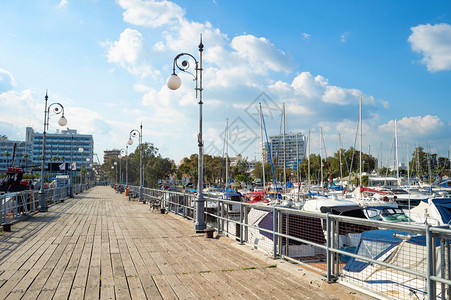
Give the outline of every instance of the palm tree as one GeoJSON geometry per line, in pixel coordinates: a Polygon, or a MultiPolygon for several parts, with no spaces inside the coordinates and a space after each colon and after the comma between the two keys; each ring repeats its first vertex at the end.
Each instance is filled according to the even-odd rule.
{"type": "Polygon", "coordinates": [[[6,150],[4,154],[6,158],[6,162],[8,166],[8,157],[12,155],[7,151],[6,150]]]}

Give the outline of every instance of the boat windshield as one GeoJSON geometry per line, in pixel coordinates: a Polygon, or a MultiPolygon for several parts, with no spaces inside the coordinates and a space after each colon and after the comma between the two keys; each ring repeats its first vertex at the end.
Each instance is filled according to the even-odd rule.
{"type": "Polygon", "coordinates": [[[403,211],[402,209],[396,208],[386,208],[378,209],[374,208],[369,208],[365,211],[369,219],[374,220],[380,221],[395,222],[413,222],[403,211]]]}
{"type": "Polygon", "coordinates": [[[393,194],[397,195],[406,194],[410,194],[406,191],[401,189],[392,189],[390,190],[393,194]]]}

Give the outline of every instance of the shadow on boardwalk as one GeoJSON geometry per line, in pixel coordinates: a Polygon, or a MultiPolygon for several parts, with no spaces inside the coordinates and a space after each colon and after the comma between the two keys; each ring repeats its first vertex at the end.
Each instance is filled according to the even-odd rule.
{"type": "Polygon", "coordinates": [[[171,214],[164,215],[151,211],[148,206],[132,201],[108,187],[95,187],[81,195],[49,208],[48,212],[34,215],[26,221],[15,224],[11,233],[0,233],[0,299],[201,299],[367,299],[370,298],[338,284],[327,285],[323,277],[286,262],[272,259],[226,238],[207,239],[203,234],[195,234],[192,223],[171,214]]]}

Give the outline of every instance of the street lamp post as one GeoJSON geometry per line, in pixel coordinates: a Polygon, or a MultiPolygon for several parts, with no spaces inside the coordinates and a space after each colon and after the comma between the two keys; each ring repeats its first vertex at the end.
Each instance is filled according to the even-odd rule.
{"type": "Polygon", "coordinates": [[[124,155],[126,160],[125,167],[126,167],[125,174],[125,186],[128,187],[128,145],[126,145],[126,149],[121,149],[120,152],[121,157],[124,157],[124,155]]]}
{"type": "Polygon", "coordinates": [[[118,182],[118,172],[117,165],[117,161],[114,162],[114,167],[116,170],[116,178],[115,183],[117,186],[118,182]]]}
{"type": "Polygon", "coordinates": [[[143,179],[144,173],[143,175],[142,156],[143,156],[142,151],[142,124],[141,122],[140,129],[140,130],[135,129],[131,130],[129,136],[128,145],[132,145],[133,141],[132,137],[134,138],[138,137],[139,139],[139,144],[138,146],[140,150],[140,173],[139,171],[140,176],[139,181],[140,185],[139,190],[139,201],[144,201],[143,196],[143,179]]]}
{"type": "Polygon", "coordinates": [[[83,183],[82,176],[83,160],[83,156],[84,148],[80,147],[79,146],[78,152],[80,153],[81,157],[80,170],[79,174],[80,182],[80,191],[83,192],[83,183]]]}
{"type": "Polygon", "coordinates": [[[85,176],[86,176],[85,180],[86,178],[85,182],[89,185],[90,181],[90,177],[88,171],[88,167],[90,167],[90,163],[91,159],[89,158],[90,157],[86,158],[86,165],[85,169],[86,173],[85,176]]]}
{"type": "MultiPolygon", "coordinates": [[[[114,178],[113,179],[114,173],[114,171],[112,171],[113,173],[113,175],[111,177],[111,182],[113,182],[114,178]]],[[[111,167],[112,170],[114,170],[114,169],[115,168],[113,164],[111,167]]]]}
{"type": "Polygon", "coordinates": [[[48,95],[46,90],[45,101],[44,122],[43,137],[42,150],[41,173],[41,185],[39,193],[40,202],[40,206],[39,211],[42,212],[46,212],[47,210],[45,199],[44,176],[45,159],[46,143],[46,130],[48,130],[50,114],[51,109],[56,114],[62,114],[61,118],[57,121],[60,126],[64,126],[67,124],[67,120],[64,116],[64,107],[59,103],[52,103],[49,105],[47,105],[48,101],[48,95]]]}
{"type": "Polygon", "coordinates": [[[118,155],[119,161],[119,184],[122,185],[122,180],[123,182],[122,177],[122,155],[120,154],[118,155]]]}
{"type": "Polygon", "coordinates": [[[167,80],[167,86],[172,90],[178,89],[181,85],[181,81],[175,72],[177,67],[180,71],[188,73],[192,75],[196,83],[195,89],[196,93],[196,100],[199,95],[199,123],[198,146],[199,150],[198,163],[198,196],[196,208],[195,231],[201,231],[206,229],[206,224],[204,218],[204,211],[205,201],[203,195],[203,151],[202,128],[202,90],[203,92],[202,83],[202,54],[203,50],[202,35],[198,46],[199,50],[199,61],[192,55],[188,53],[180,53],[174,58],[173,65],[173,72],[167,80]],[[189,72],[190,67],[189,58],[191,58],[195,63],[195,74],[189,72]],[[188,60],[182,60],[180,65],[178,60],[183,57],[188,57],[188,60]]]}
{"type": "MultiPolygon", "coordinates": [[[[71,136],[71,140],[70,159],[70,168],[69,166],[70,174],[70,195],[69,195],[72,199],[74,192],[74,185],[73,180],[74,182],[74,175],[73,177],[74,169],[76,172],[76,167],[77,163],[74,163],[73,152],[74,140],[73,133],[71,136]],[[75,165],[75,169],[74,167],[75,165]]],[[[80,147],[77,151],[81,153],[85,150],[84,149],[80,147]]],[[[81,142],[76,140],[75,143],[80,146],[81,142]]]]}

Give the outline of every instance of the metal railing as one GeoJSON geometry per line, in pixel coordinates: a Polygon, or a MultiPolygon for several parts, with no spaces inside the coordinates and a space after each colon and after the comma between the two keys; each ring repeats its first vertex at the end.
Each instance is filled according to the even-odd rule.
{"type": "MultiPolygon", "coordinates": [[[[312,212],[276,206],[259,205],[206,197],[205,219],[209,227],[214,228],[220,233],[233,238],[252,247],[266,252],[271,256],[305,264],[324,273],[329,283],[339,281],[344,284],[370,292],[377,297],[391,299],[451,299],[451,230],[449,226],[434,227],[429,225],[385,222],[337,215],[312,212]]],[[[195,215],[196,194],[150,189],[144,188],[144,200],[151,203],[159,201],[161,207],[190,219],[195,215]]],[[[131,193],[139,193],[138,187],[130,187],[131,193]]]]}
{"type": "MultiPolygon", "coordinates": [[[[39,190],[25,190],[25,191],[10,193],[6,193],[0,196],[0,224],[9,224],[14,221],[25,215],[30,214],[39,210],[39,190]]],[[[57,187],[55,188],[47,188],[45,194],[45,201],[46,207],[62,202],[70,195],[69,191],[69,187],[57,187]]],[[[74,194],[78,194],[91,187],[89,184],[77,184],[73,186],[74,194]]]]}

